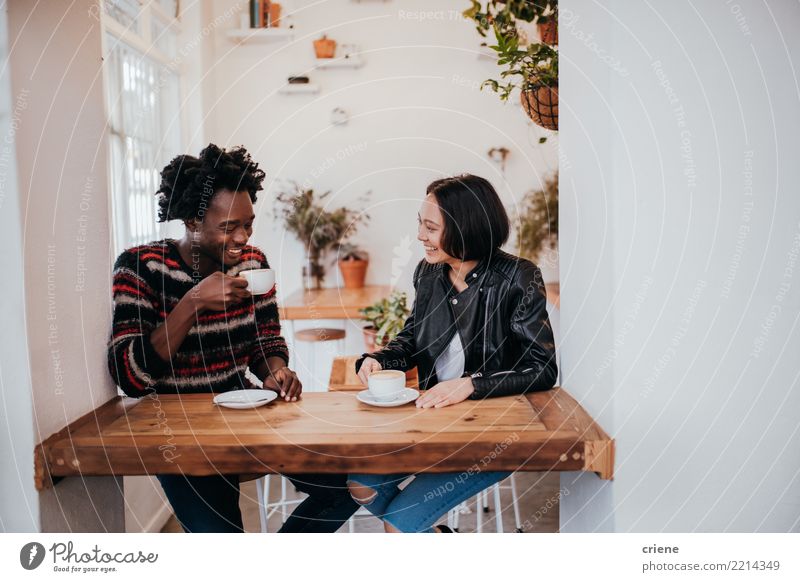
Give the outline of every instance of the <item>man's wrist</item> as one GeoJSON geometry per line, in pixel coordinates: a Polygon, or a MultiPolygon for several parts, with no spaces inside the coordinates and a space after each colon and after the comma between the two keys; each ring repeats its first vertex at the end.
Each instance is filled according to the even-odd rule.
{"type": "Polygon", "coordinates": [[[289,367],[284,358],[277,356],[270,356],[266,362],[267,364],[268,374],[272,374],[283,368],[289,367]]]}
{"type": "Polygon", "coordinates": [[[271,355],[267,357],[268,364],[273,365],[277,367],[286,367],[287,363],[285,358],[278,355],[271,355]]]}
{"type": "Polygon", "coordinates": [[[181,300],[181,302],[186,302],[187,307],[191,308],[191,310],[198,313],[206,310],[197,291],[195,286],[189,292],[185,294],[181,300]]]}

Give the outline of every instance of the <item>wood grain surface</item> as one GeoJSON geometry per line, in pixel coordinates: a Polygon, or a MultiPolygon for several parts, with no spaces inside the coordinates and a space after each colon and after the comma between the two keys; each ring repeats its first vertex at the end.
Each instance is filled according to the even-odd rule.
{"type": "Polygon", "coordinates": [[[594,471],[603,479],[612,479],[614,443],[566,391],[556,388],[547,392],[466,402],[439,409],[418,409],[412,404],[391,408],[375,408],[359,402],[353,392],[307,393],[295,404],[278,400],[256,409],[234,410],[215,406],[210,394],[164,395],[137,400],[117,397],[41,443],[36,449],[36,483],[39,488],[47,487],[51,476],[88,475],[137,475],[162,473],[204,475],[223,473],[366,472],[370,473],[504,470],[537,471],[594,471]]]}

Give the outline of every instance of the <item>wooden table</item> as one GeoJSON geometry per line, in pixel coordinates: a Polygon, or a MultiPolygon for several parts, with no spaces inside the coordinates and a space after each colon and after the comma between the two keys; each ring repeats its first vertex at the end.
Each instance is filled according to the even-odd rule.
{"type": "Polygon", "coordinates": [[[366,286],[360,289],[330,288],[295,292],[279,304],[279,313],[282,320],[337,319],[363,319],[358,310],[367,307],[391,294],[392,288],[386,284],[376,286],[366,286]]]}
{"type": "Polygon", "coordinates": [[[295,292],[283,301],[279,301],[279,315],[285,327],[285,336],[289,341],[293,352],[295,347],[295,320],[304,320],[333,319],[344,320],[363,320],[359,310],[365,308],[390,295],[393,288],[386,285],[372,285],[358,289],[336,288],[325,288],[307,291],[303,290],[295,292]]]}
{"type": "Polygon", "coordinates": [[[166,473],[191,475],[314,472],[433,472],[482,470],[555,471],[594,471],[603,479],[613,478],[614,443],[565,390],[557,388],[530,395],[468,401],[447,408],[420,410],[411,404],[395,408],[375,408],[360,403],[352,392],[307,393],[296,403],[277,401],[256,409],[234,410],[214,406],[211,395],[166,395],[138,400],[118,396],[41,443],[36,449],[36,484],[39,490],[50,485],[52,477],[84,475],[136,475],[166,473]]]}
{"type": "MultiPolygon", "coordinates": [[[[301,290],[292,294],[282,302],[279,302],[279,313],[282,320],[337,319],[363,319],[358,310],[369,306],[391,294],[393,287],[386,285],[373,285],[358,289],[334,288],[327,288],[305,291],[301,290]]],[[[546,288],[548,301],[558,307],[559,303],[560,285],[556,283],[547,283],[546,288]]]]}

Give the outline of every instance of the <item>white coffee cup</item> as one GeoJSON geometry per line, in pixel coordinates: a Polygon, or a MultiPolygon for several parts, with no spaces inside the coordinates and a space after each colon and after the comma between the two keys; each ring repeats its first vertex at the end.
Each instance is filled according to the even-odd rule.
{"type": "Polygon", "coordinates": [[[382,370],[371,373],[368,377],[368,384],[370,395],[378,401],[389,401],[394,400],[400,397],[405,389],[406,377],[404,372],[396,370],[382,370]]]}
{"type": "Polygon", "coordinates": [[[253,295],[261,295],[270,291],[275,286],[275,272],[271,269],[257,269],[253,270],[242,271],[239,275],[245,278],[248,282],[248,291],[253,295]]]}

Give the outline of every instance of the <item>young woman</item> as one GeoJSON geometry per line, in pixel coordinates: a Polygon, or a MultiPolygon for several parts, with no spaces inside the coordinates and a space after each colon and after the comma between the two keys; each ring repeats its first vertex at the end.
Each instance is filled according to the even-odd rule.
{"type": "MultiPolygon", "coordinates": [[[[384,369],[408,370],[417,365],[422,393],[415,404],[420,408],[439,408],[471,399],[479,399],[551,389],[558,378],[553,335],[546,309],[546,295],[539,268],[530,262],[499,250],[509,237],[509,220],[499,197],[489,181],[470,174],[434,181],[428,188],[418,216],[418,239],[425,247],[425,257],[413,273],[416,296],[412,312],[399,335],[381,351],[363,356],[356,364],[356,371],[365,386],[371,373],[384,369]]],[[[418,473],[402,491],[398,486],[412,475],[405,473],[386,475],[352,474],[347,481],[353,498],[384,522],[386,532],[425,532],[448,531],[445,526],[434,527],[435,522],[450,509],[510,475],[502,470],[471,473],[418,473]]]]}
{"type": "MultiPolygon", "coordinates": [[[[197,157],[186,155],[176,157],[162,170],[158,204],[160,221],[181,220],[186,228],[181,240],[164,239],[124,251],[116,261],[113,274],[114,313],[112,335],[107,349],[110,374],[128,396],[141,397],[150,394],[214,393],[253,387],[246,375],[248,369],[261,380],[265,389],[276,391],[286,402],[300,399],[302,385],[288,365],[289,355],[280,327],[274,291],[254,298],[247,290],[247,281],[238,274],[247,269],[269,268],[264,252],[248,244],[255,218],[253,206],[265,175],[243,147],[226,151],[210,143],[197,157]]],[[[189,532],[242,532],[242,519],[239,507],[239,476],[223,474],[199,477],[174,474],[157,476],[182,527],[189,532]]],[[[280,531],[333,532],[358,509],[346,490],[345,475],[306,475],[291,478],[298,489],[311,495],[295,511],[280,531]]]]}

